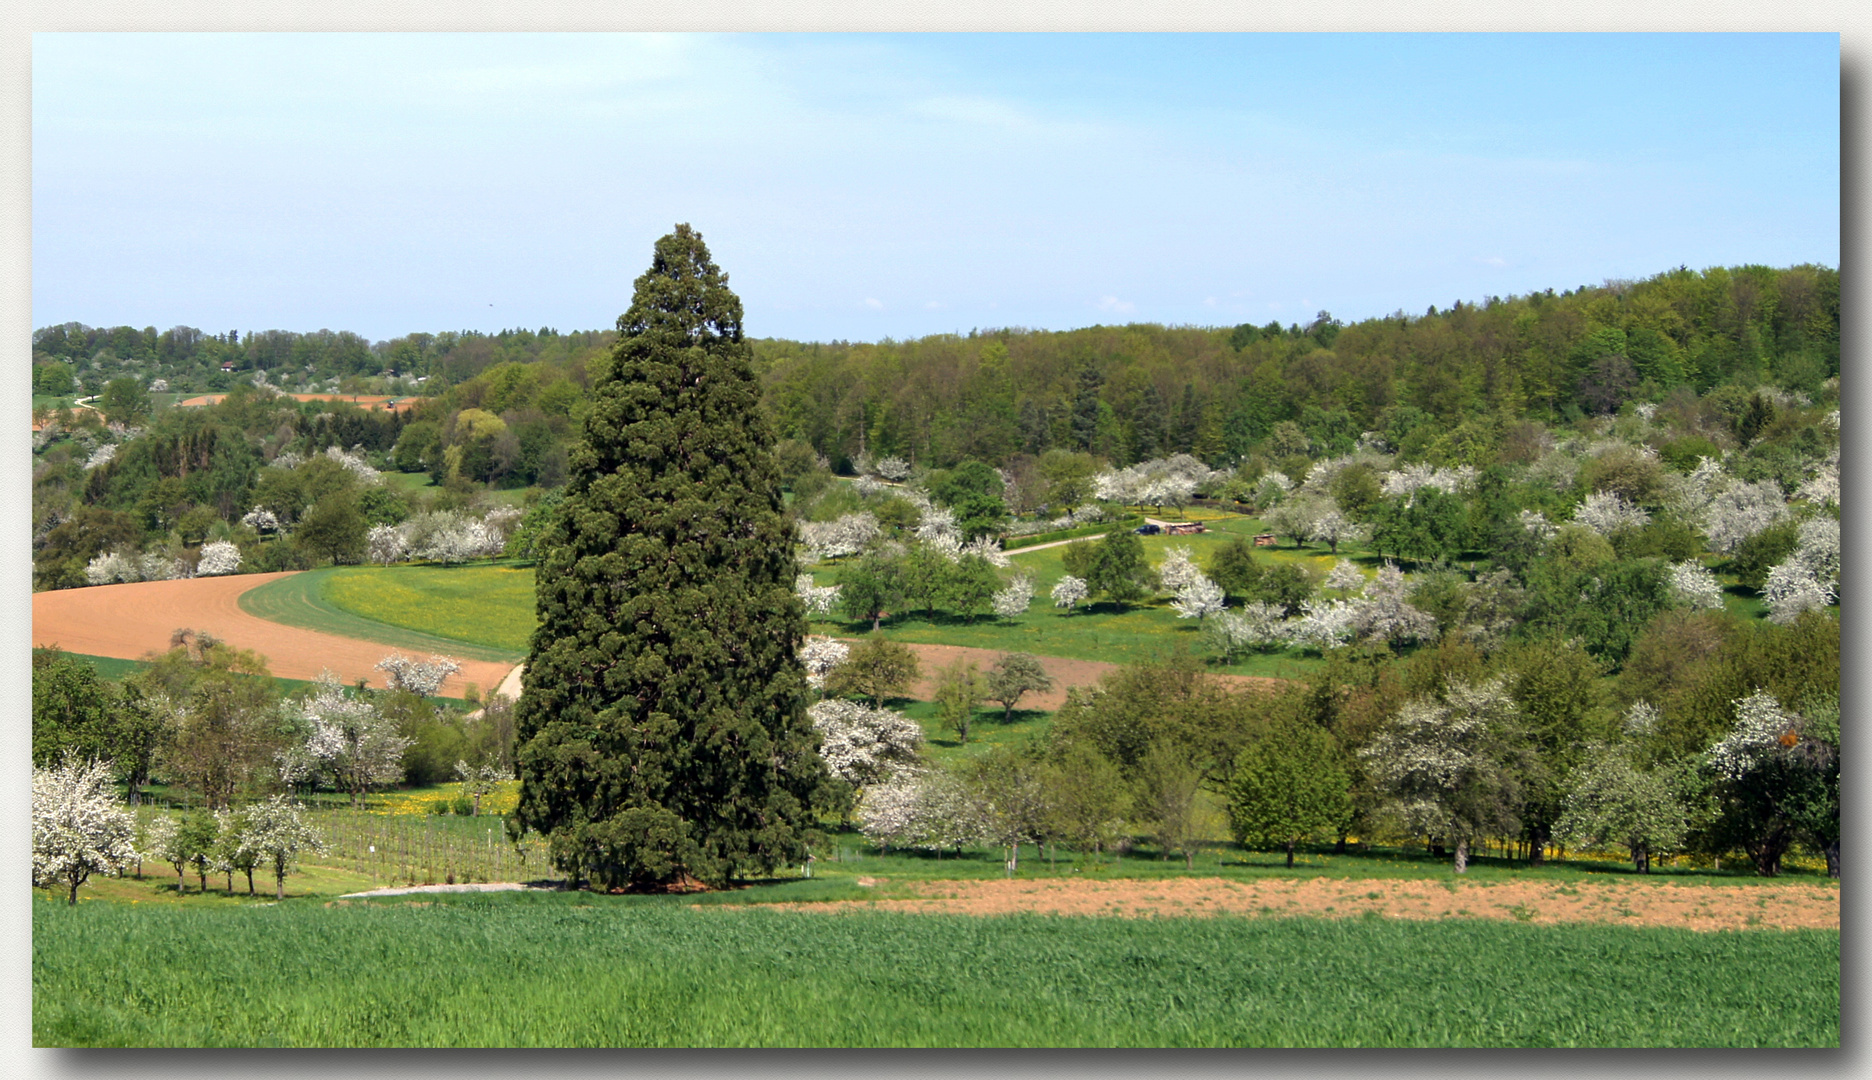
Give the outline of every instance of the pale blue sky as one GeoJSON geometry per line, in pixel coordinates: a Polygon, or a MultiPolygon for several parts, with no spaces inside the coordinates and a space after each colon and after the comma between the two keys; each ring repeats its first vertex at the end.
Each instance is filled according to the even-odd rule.
{"type": "Polygon", "coordinates": [[[1840,262],[1839,38],[1835,35],[1134,35],[854,36],[37,34],[33,51],[33,323],[193,325],[208,331],[350,329],[377,340],[416,330],[611,327],[659,236],[680,220],[697,226],[744,301],[750,335],[861,341],[999,325],[1055,329],[1128,321],[1222,325],[1308,320],[1322,307],[1345,319],[1719,263],[1840,262]]]}

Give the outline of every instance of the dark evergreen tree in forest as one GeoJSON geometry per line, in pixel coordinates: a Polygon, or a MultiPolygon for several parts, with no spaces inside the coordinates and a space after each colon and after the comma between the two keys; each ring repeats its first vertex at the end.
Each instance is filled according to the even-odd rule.
{"type": "Polygon", "coordinates": [[[657,242],[651,269],[639,278],[609,363],[595,379],[582,439],[571,453],[565,501],[541,546],[537,591],[538,618],[517,715],[522,791],[512,827],[546,834],[556,866],[600,885],[654,890],[688,876],[722,887],[745,868],[768,870],[804,859],[810,805],[825,775],[805,713],[806,683],[796,653],[807,626],[793,589],[795,536],[783,508],[770,434],[741,326],[742,306],[696,232],[683,224],[657,242]]]}
{"type": "Polygon", "coordinates": [[[1078,375],[1077,392],[1072,408],[1071,419],[1071,428],[1075,445],[1082,450],[1091,450],[1097,435],[1099,410],[1099,391],[1103,381],[1095,365],[1088,363],[1082,367],[1078,375]]]}

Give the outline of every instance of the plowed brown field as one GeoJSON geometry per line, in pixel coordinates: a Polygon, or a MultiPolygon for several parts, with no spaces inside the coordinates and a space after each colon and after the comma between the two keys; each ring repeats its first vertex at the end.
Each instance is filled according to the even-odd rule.
{"type": "MultiPolygon", "coordinates": [[[[1515,882],[1470,882],[1384,879],[1352,880],[1321,878],[1233,881],[1217,878],[1103,881],[1076,879],[941,881],[903,882],[901,888],[917,898],[777,905],[797,910],[832,913],[871,910],[988,915],[1028,912],[1054,915],[1144,917],[1241,915],[1353,917],[1371,914],[1407,919],[1488,918],[1547,924],[1584,923],[1680,927],[1694,930],[1840,928],[1838,888],[1805,884],[1728,886],[1664,884],[1624,879],[1607,883],[1515,882]]],[[[864,883],[900,888],[886,880],[868,879],[864,883]]]]}
{"type": "MultiPolygon", "coordinates": [[[[33,644],[60,647],[71,652],[135,660],[167,651],[173,632],[181,628],[205,631],[235,647],[252,650],[266,658],[273,676],[311,680],[327,669],[348,685],[361,679],[380,687],[384,676],[374,668],[394,647],[273,623],[240,610],[238,596],[287,574],[270,573],[111,585],[33,593],[33,644]]],[[[459,698],[468,682],[484,688],[497,686],[508,676],[512,665],[458,659],[463,669],[444,683],[439,694],[459,698]]]]}

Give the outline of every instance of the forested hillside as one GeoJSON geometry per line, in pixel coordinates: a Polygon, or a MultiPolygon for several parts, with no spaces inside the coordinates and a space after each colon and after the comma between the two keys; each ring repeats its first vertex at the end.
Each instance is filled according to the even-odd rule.
{"type": "MultiPolygon", "coordinates": [[[[1309,324],[1208,329],[1140,324],[1059,332],[996,330],[867,344],[756,340],[757,363],[794,477],[819,456],[835,472],[894,457],[919,470],[981,460],[1012,480],[1008,506],[1017,514],[1078,496],[1090,471],[1185,453],[1234,475],[1233,496],[1247,496],[1271,470],[1297,480],[1308,464],[1374,446],[1409,462],[1445,467],[1530,464],[1544,452],[1546,435],[1637,403],[1658,404],[1662,425],[1645,440],[1676,471],[1732,449],[1738,476],[1799,487],[1835,438],[1814,425],[1835,397],[1840,364],[1838,271],[1806,266],[1671,271],[1646,280],[1480,301],[1343,325],[1324,313],[1309,324]]],[[[204,541],[241,544],[250,569],[363,558],[368,528],[398,524],[422,509],[484,514],[489,490],[556,488],[597,365],[604,363],[615,332],[417,333],[373,344],[352,333],[225,332],[64,324],[35,332],[35,579],[40,587],[84,584],[87,563],[111,551],[161,555],[145,572],[192,572],[204,541]],[[273,399],[270,390],[423,396],[407,413],[366,413],[344,404],[273,399]],[[314,543],[263,546],[335,491],[343,497],[315,518],[314,543]],[[214,408],[168,408],[187,393],[256,387],[214,408]],[[369,469],[406,473],[423,491],[377,485],[369,469]],[[297,464],[328,450],[350,452],[353,465],[297,464]]]]}

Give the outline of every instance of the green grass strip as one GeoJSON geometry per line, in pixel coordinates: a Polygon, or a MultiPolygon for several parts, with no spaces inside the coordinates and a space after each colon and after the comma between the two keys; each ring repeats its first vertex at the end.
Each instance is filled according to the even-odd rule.
{"type": "Polygon", "coordinates": [[[845,915],[711,908],[576,895],[491,894],[448,902],[223,907],[219,909],[33,902],[33,1035],[38,1046],[1839,1046],[1839,932],[1699,932],[1672,929],[1381,919],[960,917],[860,911],[845,915]]]}
{"type": "MultiPolygon", "coordinates": [[[[399,593],[395,600],[372,605],[369,615],[350,610],[328,599],[326,591],[335,577],[365,575],[371,584],[388,583],[393,572],[474,570],[478,567],[444,568],[415,567],[397,568],[331,567],[278,579],[242,594],[238,600],[243,611],[269,621],[345,637],[377,642],[410,651],[441,653],[473,660],[513,663],[526,658],[524,638],[516,649],[505,636],[490,642],[476,633],[482,625],[471,616],[423,608],[429,597],[399,593]]],[[[501,613],[515,608],[511,597],[491,597],[489,604],[501,613]]],[[[526,620],[531,623],[531,572],[526,573],[526,620]]]]}
{"type": "MultiPolygon", "coordinates": [[[[66,654],[90,662],[102,678],[119,681],[152,665],[144,661],[71,653],[66,654]]],[[[268,677],[283,695],[299,694],[312,689],[317,685],[311,681],[276,677],[268,677]]],[[[451,699],[430,699],[436,701],[448,701],[452,704],[459,704],[451,699]]],[[[259,676],[242,676],[238,678],[254,678],[259,676]]]]}

